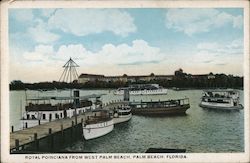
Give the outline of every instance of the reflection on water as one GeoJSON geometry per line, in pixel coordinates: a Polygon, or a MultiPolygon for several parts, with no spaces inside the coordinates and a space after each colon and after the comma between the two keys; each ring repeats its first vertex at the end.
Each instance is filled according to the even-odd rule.
{"type": "MultiPolygon", "coordinates": [[[[244,109],[239,111],[232,112],[218,111],[200,108],[198,105],[202,94],[202,90],[197,90],[175,91],[169,90],[168,95],[140,96],[131,96],[131,101],[148,100],[164,100],[188,97],[190,100],[190,109],[187,110],[187,116],[154,117],[134,116],[129,122],[121,124],[115,126],[113,131],[105,136],[93,140],[83,141],[79,141],[75,143],[63,150],[69,151],[82,152],[113,153],[144,153],[149,148],[174,148],[185,149],[189,152],[244,152],[244,109]]],[[[11,91],[10,96],[10,125],[18,126],[20,117],[25,105],[25,95],[24,91],[11,91]]],[[[102,101],[105,103],[114,100],[122,99],[122,96],[117,96],[113,95],[113,91],[105,90],[82,90],[80,95],[86,95],[102,93],[107,94],[102,97],[102,101]]],[[[65,96],[69,95],[69,91],[65,91],[57,92],[53,91],[42,94],[35,91],[27,91],[28,96],[33,96],[56,95],[65,96]]],[[[243,93],[241,90],[241,102],[243,105],[243,93]]]]}

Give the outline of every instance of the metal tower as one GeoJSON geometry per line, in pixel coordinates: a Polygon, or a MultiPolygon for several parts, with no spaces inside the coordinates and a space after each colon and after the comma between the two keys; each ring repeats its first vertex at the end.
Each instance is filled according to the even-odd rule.
{"type": "Polygon", "coordinates": [[[64,70],[59,80],[59,82],[64,82],[69,83],[73,82],[73,81],[78,79],[78,74],[76,70],[77,69],[75,68],[80,66],[78,65],[70,58],[64,66],[63,65],[64,70]]]}

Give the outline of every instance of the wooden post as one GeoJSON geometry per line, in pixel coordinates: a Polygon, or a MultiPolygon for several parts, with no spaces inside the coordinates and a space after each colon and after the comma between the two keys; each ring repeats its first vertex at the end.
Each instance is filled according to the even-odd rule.
{"type": "Polygon", "coordinates": [[[48,149],[49,151],[53,151],[54,142],[53,141],[53,137],[52,130],[53,129],[49,128],[48,142],[48,149]]]}
{"type": "Polygon", "coordinates": [[[26,121],[25,124],[25,128],[28,128],[28,125],[26,121]]]}
{"type": "Polygon", "coordinates": [[[63,124],[61,124],[61,145],[63,148],[64,144],[64,135],[63,124]]]}
{"type": "Polygon", "coordinates": [[[14,130],[14,126],[12,126],[11,131],[13,134],[14,130]]]}
{"type": "Polygon", "coordinates": [[[39,141],[37,139],[37,133],[34,133],[34,137],[35,147],[36,150],[39,150],[39,141]]]}
{"type": "Polygon", "coordinates": [[[52,129],[50,127],[49,130],[49,136],[52,132],[52,129]]]}
{"type": "Polygon", "coordinates": [[[81,124],[83,124],[83,118],[81,118],[81,124]]]}
{"type": "Polygon", "coordinates": [[[73,134],[73,130],[74,122],[72,120],[72,126],[70,128],[70,144],[72,142],[73,134]]]}
{"type": "Polygon", "coordinates": [[[39,126],[41,124],[40,120],[39,118],[38,122],[39,126]]]}
{"type": "Polygon", "coordinates": [[[61,124],[61,131],[63,134],[63,124],[61,124]]]}
{"type": "Polygon", "coordinates": [[[18,150],[19,150],[19,139],[15,139],[15,149],[18,150]]]}

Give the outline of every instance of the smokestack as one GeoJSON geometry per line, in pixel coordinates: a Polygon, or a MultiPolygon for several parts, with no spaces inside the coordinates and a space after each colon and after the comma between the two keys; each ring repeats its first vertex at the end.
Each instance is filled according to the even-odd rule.
{"type": "Polygon", "coordinates": [[[76,107],[79,107],[80,106],[79,95],[79,90],[74,90],[74,103],[76,107]]]}
{"type": "Polygon", "coordinates": [[[125,89],[124,90],[124,99],[122,100],[127,101],[129,102],[130,97],[129,93],[129,89],[127,88],[125,89]]]}

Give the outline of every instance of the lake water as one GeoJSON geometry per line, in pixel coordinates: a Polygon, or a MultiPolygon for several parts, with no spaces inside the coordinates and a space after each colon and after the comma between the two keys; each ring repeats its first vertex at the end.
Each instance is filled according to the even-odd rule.
{"type": "MultiPolygon", "coordinates": [[[[106,153],[144,153],[149,148],[173,148],[186,149],[189,153],[212,152],[244,152],[244,109],[239,111],[229,112],[203,109],[198,106],[201,98],[202,92],[201,90],[193,90],[177,91],[169,90],[167,95],[130,96],[130,101],[149,100],[161,100],[174,99],[188,97],[190,101],[190,109],[187,110],[187,115],[183,116],[159,117],[152,117],[136,116],[134,115],[130,121],[125,123],[116,125],[111,133],[96,139],[85,141],[79,141],[62,150],[66,151],[106,153]]],[[[10,125],[19,128],[21,115],[24,111],[25,103],[25,91],[10,91],[10,125]]],[[[100,99],[105,103],[114,100],[122,99],[122,96],[117,96],[113,95],[113,90],[81,90],[80,95],[100,94],[104,93],[105,95],[100,99]]],[[[69,95],[69,91],[66,90],[62,91],[47,91],[44,93],[37,91],[26,91],[27,97],[51,96],[52,95],[65,96],[69,95]]],[[[244,104],[243,91],[240,91],[241,95],[241,104],[244,104]]]]}

